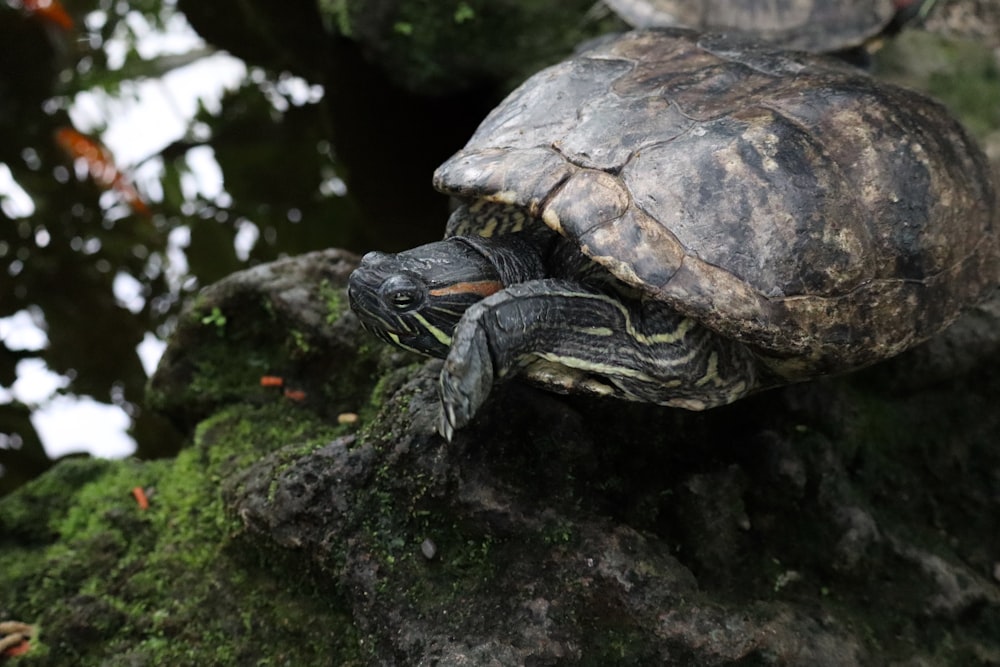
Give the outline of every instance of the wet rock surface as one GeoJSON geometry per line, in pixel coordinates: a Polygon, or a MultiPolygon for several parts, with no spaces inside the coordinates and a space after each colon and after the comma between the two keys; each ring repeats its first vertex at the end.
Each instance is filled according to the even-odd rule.
{"type": "MultiPolygon", "coordinates": [[[[995,348],[983,344],[984,317],[997,317],[989,304],[922,349],[861,374],[789,388],[701,414],[631,404],[557,397],[514,382],[497,390],[481,417],[447,446],[437,434],[436,362],[410,364],[388,373],[359,432],[334,439],[325,446],[298,455],[293,441],[222,480],[224,502],[256,541],[289,550],[304,563],[316,565],[342,589],[375,664],[886,664],[994,664],[1000,655],[1000,589],[992,574],[1000,554],[996,522],[1000,514],[1000,415],[990,408],[1000,389],[989,370],[997,367],[995,348]],[[956,361],[956,350],[968,347],[971,339],[985,356],[977,365],[956,361]],[[926,382],[918,382],[921,367],[936,369],[926,382]]],[[[372,344],[344,313],[341,345],[372,344]]],[[[294,308],[287,313],[298,329],[309,332],[316,318],[294,322],[294,308]]],[[[265,272],[260,272],[262,295],[274,293],[265,272]]],[[[302,367],[304,385],[322,383],[302,367]]]]}
{"type": "Polygon", "coordinates": [[[258,664],[260,660],[346,665],[805,665],[988,665],[1000,662],[1000,532],[1000,428],[996,306],[988,302],[929,344],[864,372],[769,392],[702,414],[627,403],[557,396],[513,381],[497,389],[481,415],[448,446],[437,433],[437,363],[387,349],[365,333],[344,305],[343,285],[356,257],[330,249],[238,273],[208,289],[183,320],[153,384],[162,409],[191,434],[191,446],[170,461],[67,461],[0,503],[0,612],[42,628],[22,664],[185,664],[258,664]],[[138,485],[149,494],[149,508],[137,507],[129,494],[138,485]],[[259,386],[264,375],[282,378],[282,390],[259,386]]]}

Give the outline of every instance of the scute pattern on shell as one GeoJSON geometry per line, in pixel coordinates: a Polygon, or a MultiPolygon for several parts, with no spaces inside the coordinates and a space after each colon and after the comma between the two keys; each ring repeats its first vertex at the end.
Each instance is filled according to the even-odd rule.
{"type": "Polygon", "coordinates": [[[856,46],[880,33],[896,14],[897,8],[893,0],[604,0],[607,5],[626,22],[637,28],[682,27],[714,31],[744,30],[781,47],[821,52],[830,52],[856,46]]]}
{"type": "Polygon", "coordinates": [[[1000,266],[991,176],[984,156],[942,106],[914,92],[878,82],[834,59],[755,46],[721,36],[703,36],[684,30],[634,31],[536,74],[487,117],[466,147],[435,172],[437,189],[470,200],[484,198],[516,204],[581,245],[585,252],[625,282],[642,289],[722,333],[756,347],[775,360],[775,370],[790,379],[856,367],[890,356],[935,333],[997,282],[1000,266]]]}

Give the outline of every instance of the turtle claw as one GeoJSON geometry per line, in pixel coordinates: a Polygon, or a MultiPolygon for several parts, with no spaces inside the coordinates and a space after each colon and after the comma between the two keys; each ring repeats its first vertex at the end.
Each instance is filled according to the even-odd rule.
{"type": "Polygon", "coordinates": [[[494,371],[485,332],[476,325],[462,329],[461,324],[441,372],[439,390],[441,405],[441,414],[438,430],[447,441],[451,442],[454,432],[468,424],[485,401],[492,387],[494,371]]]}
{"type": "Polygon", "coordinates": [[[472,405],[468,396],[462,392],[462,377],[457,377],[451,373],[446,365],[441,375],[440,382],[441,414],[439,426],[439,432],[450,444],[455,431],[465,426],[471,419],[475,411],[481,404],[472,405]]]}
{"type": "Polygon", "coordinates": [[[455,419],[454,410],[449,406],[442,405],[439,418],[438,431],[443,438],[450,444],[452,441],[455,429],[454,423],[455,419]]]}
{"type": "Polygon", "coordinates": [[[452,441],[454,433],[454,428],[450,422],[446,412],[442,409],[440,416],[438,427],[439,434],[444,438],[446,442],[450,444],[452,441]]]}

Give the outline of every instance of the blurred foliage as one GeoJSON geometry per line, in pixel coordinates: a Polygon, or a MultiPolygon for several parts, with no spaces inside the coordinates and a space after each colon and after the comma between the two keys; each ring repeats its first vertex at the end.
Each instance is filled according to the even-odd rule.
{"type": "MultiPolygon", "coordinates": [[[[93,93],[111,122],[114,114],[137,96],[138,86],[215,53],[211,47],[198,47],[183,53],[149,53],[147,36],[183,24],[183,18],[169,0],[76,0],[63,3],[73,25],[69,29],[23,3],[9,0],[0,4],[0,165],[31,200],[27,211],[21,198],[0,195],[0,318],[26,310],[47,335],[48,344],[40,350],[13,349],[0,340],[0,387],[12,387],[19,363],[34,358],[68,380],[57,392],[121,406],[131,418],[139,456],[154,457],[175,453],[181,440],[169,423],[142,408],[146,375],[135,348],[149,332],[163,339],[184,302],[201,286],[251,264],[326,246],[361,247],[359,211],[345,191],[330,143],[329,116],[316,82],[294,81],[284,68],[265,69],[249,64],[249,77],[237,88],[226,92],[218,109],[201,108],[183,136],[136,165],[118,165],[125,179],[137,167],[154,176],[138,182],[152,214],[139,215],[115,189],[103,187],[87,176],[86,160],[73,160],[53,139],[58,128],[72,127],[69,111],[77,94],[93,93]],[[190,159],[194,150],[209,151],[223,172],[225,193],[209,198],[192,185],[190,159]],[[139,284],[142,308],[128,307],[115,296],[114,283],[125,276],[139,284]],[[167,242],[174,230],[187,231],[186,259],[178,266],[167,242]],[[249,252],[239,253],[235,241],[241,230],[256,238],[249,252]]],[[[50,465],[30,419],[33,409],[14,400],[0,404],[0,493],[11,490],[50,465]]]]}

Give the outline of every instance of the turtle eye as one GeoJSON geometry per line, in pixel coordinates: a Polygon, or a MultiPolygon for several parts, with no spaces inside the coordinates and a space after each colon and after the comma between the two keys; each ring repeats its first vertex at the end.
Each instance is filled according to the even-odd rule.
{"type": "Polygon", "coordinates": [[[391,294],[390,296],[391,300],[394,307],[401,310],[408,308],[415,302],[415,295],[409,292],[402,291],[391,294]]]}
{"type": "Polygon", "coordinates": [[[404,312],[412,309],[420,303],[425,290],[421,284],[409,276],[401,275],[395,275],[386,280],[381,290],[383,298],[388,305],[398,312],[404,312]]]}

